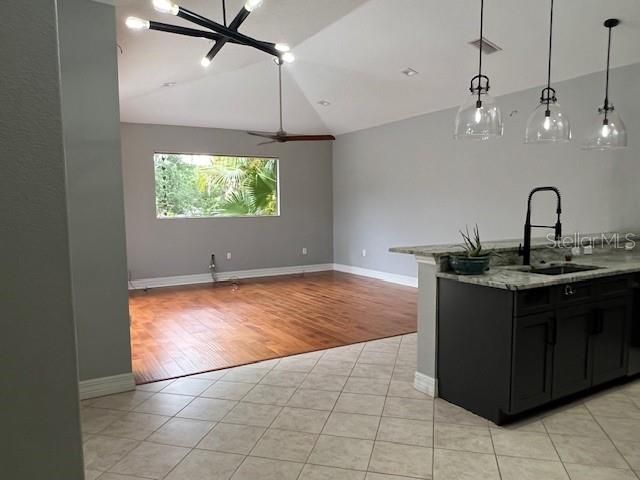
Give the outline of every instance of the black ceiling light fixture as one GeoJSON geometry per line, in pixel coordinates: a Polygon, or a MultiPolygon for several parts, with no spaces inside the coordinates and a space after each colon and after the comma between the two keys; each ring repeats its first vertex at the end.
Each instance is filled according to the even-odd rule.
{"type": "Polygon", "coordinates": [[[201,63],[203,67],[208,67],[214,58],[226,43],[230,43],[252,47],[275,57],[280,61],[287,63],[293,62],[295,58],[288,45],[283,43],[272,43],[258,40],[243,34],[239,33],[238,29],[250,14],[254,10],[262,5],[263,0],[247,0],[243,7],[229,25],[227,25],[226,12],[226,1],[222,0],[223,24],[218,23],[182,7],[168,0],[153,0],[152,4],[157,12],[176,16],[202,27],[208,30],[195,29],[146,20],[136,17],[127,17],[126,22],[127,27],[134,30],[153,30],[194,37],[198,37],[213,40],[215,43],[208,53],[203,57],[201,63]]]}
{"type": "Polygon", "coordinates": [[[627,134],[625,125],[609,99],[609,81],[612,29],[620,24],[620,20],[616,19],[607,19],[604,23],[604,27],[608,29],[608,46],[607,53],[606,74],[605,97],[603,106],[598,109],[598,118],[588,134],[582,148],[594,150],[606,150],[623,148],[627,147],[627,134]]]}
{"type": "Polygon", "coordinates": [[[500,110],[495,101],[488,93],[490,86],[488,77],[482,73],[482,60],[484,41],[483,34],[484,12],[484,0],[481,0],[479,53],[479,65],[478,74],[471,79],[470,90],[471,94],[460,107],[457,113],[455,123],[455,138],[464,139],[489,140],[503,135],[503,124],[500,110]]]}
{"type": "Polygon", "coordinates": [[[283,127],[283,106],[282,83],[282,67],[283,61],[280,59],[275,59],[278,69],[279,106],[279,118],[280,126],[278,132],[264,132],[248,131],[247,134],[268,139],[269,140],[258,145],[263,145],[275,143],[282,143],[304,141],[332,141],[336,139],[333,135],[310,135],[288,134],[283,127]]]}
{"type": "Polygon", "coordinates": [[[529,144],[538,143],[557,143],[570,141],[571,137],[571,129],[569,119],[562,111],[556,97],[556,90],[551,87],[551,69],[553,30],[553,22],[554,0],[551,1],[548,58],[547,86],[541,91],[540,104],[532,113],[528,120],[525,135],[525,143],[529,144]]]}

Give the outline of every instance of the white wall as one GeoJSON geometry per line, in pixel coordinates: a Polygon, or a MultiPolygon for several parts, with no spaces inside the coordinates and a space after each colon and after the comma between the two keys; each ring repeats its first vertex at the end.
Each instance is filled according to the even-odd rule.
{"type": "Polygon", "coordinates": [[[0,186],[0,298],[2,333],[0,340],[0,470],[2,479],[57,480],[79,480],[83,479],[82,444],[80,429],[76,353],[69,244],[58,43],[57,4],[49,0],[11,2],[10,8],[3,8],[1,19],[2,43],[0,50],[0,143],[3,153],[0,186]]]}
{"type": "Polygon", "coordinates": [[[128,266],[133,279],[139,279],[207,273],[211,253],[216,253],[218,272],[328,263],[332,261],[332,213],[331,146],[329,142],[305,142],[256,146],[261,140],[240,131],[186,127],[132,124],[121,124],[122,138],[128,266]],[[154,165],[153,156],[155,152],[181,152],[238,155],[275,156],[279,158],[280,217],[239,218],[156,219],[154,165]],[[302,256],[302,247],[308,248],[308,255],[302,256]],[[226,252],[232,252],[232,260],[226,260],[226,252]]]}
{"type": "MultiPolygon", "coordinates": [[[[640,171],[640,64],[612,70],[611,98],[628,126],[630,149],[613,152],[596,152],[580,150],[580,143],[588,125],[595,120],[595,111],[603,99],[604,73],[597,73],[555,85],[561,102],[572,122],[575,141],[569,144],[555,145],[523,145],[526,120],[540,98],[540,89],[533,89],[498,98],[505,120],[505,136],[495,142],[474,142],[453,140],[453,126],[456,108],[340,136],[333,146],[334,236],[334,262],[405,275],[416,275],[415,260],[409,256],[389,253],[388,248],[394,246],[459,242],[458,229],[478,223],[484,239],[521,238],[528,192],[535,186],[554,185],[559,187],[563,195],[563,223],[565,232],[589,232],[606,231],[640,225],[640,198],[636,192],[640,171]],[[362,248],[367,250],[367,257],[361,257],[362,248]]],[[[534,202],[534,222],[550,224],[554,219],[553,199],[549,196],[534,202]]],[[[534,232],[545,236],[545,230],[534,232]]]]}
{"type": "Polygon", "coordinates": [[[111,6],[85,0],[58,0],[60,25],[60,58],[62,81],[62,109],[65,138],[74,311],[78,338],[79,371],[80,381],[131,373],[131,364],[122,177],[116,47],[115,8],[111,6]]]}

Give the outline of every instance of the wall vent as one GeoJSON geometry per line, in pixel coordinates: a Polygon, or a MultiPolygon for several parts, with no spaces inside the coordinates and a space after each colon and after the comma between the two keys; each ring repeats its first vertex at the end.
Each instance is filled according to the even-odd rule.
{"type": "MultiPolygon", "coordinates": [[[[503,49],[498,46],[483,36],[483,54],[489,55],[497,52],[503,49]]],[[[480,47],[480,39],[479,39],[469,42],[469,44],[479,49],[480,47]]]]}

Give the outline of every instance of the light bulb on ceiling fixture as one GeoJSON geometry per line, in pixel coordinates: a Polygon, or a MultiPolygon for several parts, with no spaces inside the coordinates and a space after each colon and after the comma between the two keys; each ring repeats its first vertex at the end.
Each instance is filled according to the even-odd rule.
{"type": "Polygon", "coordinates": [[[293,63],[295,60],[295,56],[294,54],[290,52],[285,52],[281,57],[282,61],[283,61],[286,63],[293,63]]]}
{"type": "Polygon", "coordinates": [[[277,51],[285,53],[290,51],[290,47],[288,44],[282,43],[277,43],[276,45],[275,43],[275,48],[277,51]]]}
{"type": "Polygon", "coordinates": [[[125,23],[127,27],[133,30],[145,30],[150,28],[150,22],[140,18],[131,16],[126,19],[125,23]]]}
{"type": "Polygon", "coordinates": [[[553,30],[553,20],[554,0],[551,0],[550,23],[548,50],[548,59],[547,86],[542,90],[538,107],[533,111],[528,120],[525,133],[525,143],[529,144],[536,143],[557,143],[570,141],[571,137],[571,130],[570,123],[566,115],[561,109],[556,97],[556,93],[555,89],[551,88],[551,62],[553,30]]]}
{"type": "Polygon", "coordinates": [[[255,9],[258,8],[263,4],[263,0],[247,0],[244,6],[245,10],[249,11],[247,12],[251,12],[255,9]]]}
{"type": "Polygon", "coordinates": [[[484,0],[481,0],[479,64],[478,74],[472,78],[469,90],[471,94],[460,107],[457,113],[455,121],[455,138],[464,139],[489,140],[503,135],[503,126],[501,112],[494,99],[488,94],[489,88],[489,78],[482,73],[483,37],[484,0]]]}
{"type": "Polygon", "coordinates": [[[210,63],[211,65],[211,60],[206,56],[204,57],[203,57],[200,63],[205,68],[209,67],[210,63]]]}
{"type": "Polygon", "coordinates": [[[598,116],[597,123],[590,129],[582,148],[594,150],[609,150],[627,147],[627,134],[625,125],[609,98],[609,77],[611,50],[611,41],[612,29],[621,23],[618,19],[608,19],[604,22],[604,26],[608,29],[608,43],[606,73],[605,96],[603,107],[598,108],[598,116]]]}
{"type": "Polygon", "coordinates": [[[173,3],[169,0],[153,0],[153,6],[155,10],[161,13],[174,15],[178,15],[179,11],[179,6],[173,3]]]}

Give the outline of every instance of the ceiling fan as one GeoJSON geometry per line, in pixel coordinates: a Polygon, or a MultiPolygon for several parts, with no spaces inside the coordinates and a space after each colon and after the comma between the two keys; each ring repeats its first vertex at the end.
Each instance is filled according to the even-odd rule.
{"type": "Polygon", "coordinates": [[[264,132],[248,131],[247,134],[269,139],[270,141],[260,143],[259,145],[263,145],[275,143],[283,143],[299,141],[332,141],[336,138],[332,135],[311,135],[289,134],[283,129],[283,113],[282,90],[282,60],[278,58],[274,59],[274,60],[278,67],[279,89],[279,99],[280,127],[277,132],[264,132]]]}

